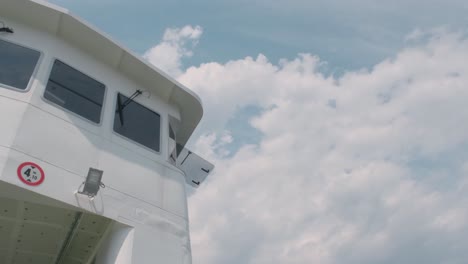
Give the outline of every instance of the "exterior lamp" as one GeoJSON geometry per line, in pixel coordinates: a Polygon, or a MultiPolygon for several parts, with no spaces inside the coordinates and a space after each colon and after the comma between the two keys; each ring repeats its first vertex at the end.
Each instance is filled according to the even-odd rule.
{"type": "Polygon", "coordinates": [[[103,171],[97,169],[91,168],[89,168],[89,171],[85,181],[83,184],[84,184],[83,190],[78,192],[79,194],[86,195],[90,198],[94,198],[97,194],[100,188],[105,188],[105,186],[101,181],[103,175],[103,171]]]}
{"type": "Polygon", "coordinates": [[[5,25],[3,21],[0,21],[1,26],[0,27],[0,33],[14,33],[13,29],[5,26],[5,25]]]}

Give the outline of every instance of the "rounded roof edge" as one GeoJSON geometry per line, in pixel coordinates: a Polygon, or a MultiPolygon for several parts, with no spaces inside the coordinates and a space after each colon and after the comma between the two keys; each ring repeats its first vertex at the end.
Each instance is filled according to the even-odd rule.
{"type": "Polygon", "coordinates": [[[138,55],[123,46],[109,36],[92,25],[71,13],[66,9],[42,0],[1,0],[2,7],[0,13],[3,17],[18,21],[34,28],[48,32],[91,55],[98,60],[115,69],[142,86],[149,89],[154,93],[169,103],[177,106],[180,112],[181,121],[178,136],[178,142],[184,146],[203,116],[203,109],[202,102],[198,95],[138,55]]]}

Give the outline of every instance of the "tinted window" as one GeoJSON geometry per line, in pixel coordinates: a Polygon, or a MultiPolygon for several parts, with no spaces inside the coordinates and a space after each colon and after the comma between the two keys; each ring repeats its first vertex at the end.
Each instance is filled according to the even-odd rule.
{"type": "Polygon", "coordinates": [[[54,63],[45,92],[44,97],[48,100],[85,118],[99,124],[104,97],[105,86],[101,83],[80,72],[60,61],[56,60],[54,63]]]}
{"type": "Polygon", "coordinates": [[[114,120],[114,131],[140,144],[159,152],[160,148],[160,115],[141,105],[133,101],[129,101],[128,97],[118,94],[116,108],[116,112],[114,120]]]}
{"type": "Polygon", "coordinates": [[[176,136],[171,124],[169,124],[169,136],[168,145],[169,161],[173,164],[175,164],[177,158],[176,147],[176,136]]]}
{"type": "Polygon", "coordinates": [[[16,88],[24,90],[27,88],[31,77],[39,59],[40,55],[39,51],[32,50],[6,41],[0,40],[0,83],[16,88]]]}

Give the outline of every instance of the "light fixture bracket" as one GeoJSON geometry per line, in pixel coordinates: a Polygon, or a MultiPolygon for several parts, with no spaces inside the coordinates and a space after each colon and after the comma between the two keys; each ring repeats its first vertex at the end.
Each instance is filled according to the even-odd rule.
{"type": "Polygon", "coordinates": [[[85,195],[89,197],[91,199],[95,197],[101,188],[105,188],[105,186],[101,181],[103,175],[103,171],[93,168],[89,168],[88,174],[85,181],[82,183],[83,187],[84,188],[76,193],[80,194],[85,195]]]}

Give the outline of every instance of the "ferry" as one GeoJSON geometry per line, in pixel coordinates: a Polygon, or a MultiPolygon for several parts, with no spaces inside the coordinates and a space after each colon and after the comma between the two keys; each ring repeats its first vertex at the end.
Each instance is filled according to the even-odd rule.
{"type": "Polygon", "coordinates": [[[202,102],[195,93],[88,23],[62,8],[40,0],[0,0],[0,264],[187,264],[192,263],[187,202],[187,189],[199,187],[214,168],[212,164],[185,147],[203,114],[202,102]]]}

